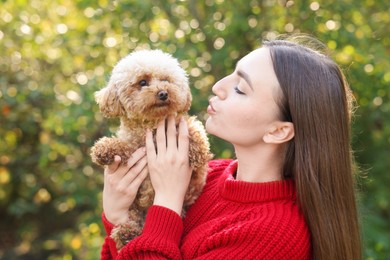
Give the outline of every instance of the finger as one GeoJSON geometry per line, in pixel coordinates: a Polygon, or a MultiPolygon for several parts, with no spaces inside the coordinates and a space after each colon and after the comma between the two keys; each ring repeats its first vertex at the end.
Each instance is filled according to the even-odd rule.
{"type": "Polygon", "coordinates": [[[153,140],[153,135],[151,130],[149,129],[147,129],[146,134],[146,152],[148,160],[149,161],[155,160],[156,156],[156,152],[155,147],[153,140]]]}
{"type": "Polygon", "coordinates": [[[146,151],[145,147],[140,147],[133,153],[129,159],[128,158],[127,164],[129,167],[133,167],[139,160],[145,156],[146,152],[146,151]]]}
{"type": "Polygon", "coordinates": [[[137,176],[141,173],[144,168],[146,168],[147,163],[147,159],[146,156],[144,156],[134,165],[133,166],[123,178],[122,177],[121,184],[119,185],[124,185],[122,186],[127,187],[132,184],[132,183],[137,176]]]}
{"type": "Polygon", "coordinates": [[[158,123],[156,134],[157,156],[159,154],[164,154],[166,150],[166,143],[165,124],[165,120],[163,120],[158,123]]]}
{"type": "Polygon", "coordinates": [[[172,116],[171,115],[168,119],[167,126],[167,132],[166,136],[167,140],[167,148],[175,148],[176,151],[177,147],[177,142],[176,127],[175,118],[172,116]]]}
{"type": "Polygon", "coordinates": [[[121,160],[121,157],[117,155],[115,155],[114,158],[114,162],[109,165],[106,167],[105,168],[105,173],[110,174],[114,173],[118,168],[120,164],[121,160]]]}
{"type": "Polygon", "coordinates": [[[134,179],[129,186],[130,189],[138,190],[140,186],[145,179],[148,174],[148,169],[146,165],[145,166],[141,171],[134,179]]]}
{"type": "Polygon", "coordinates": [[[179,125],[178,145],[179,154],[182,154],[187,156],[189,152],[189,135],[188,126],[186,121],[183,117],[182,119],[181,117],[179,125]]]}
{"type": "Polygon", "coordinates": [[[145,157],[146,152],[144,147],[140,147],[142,148],[139,148],[131,155],[126,164],[121,165],[117,168],[114,178],[118,181],[119,181],[124,177],[134,164],[136,164],[144,155],[145,157]]]}

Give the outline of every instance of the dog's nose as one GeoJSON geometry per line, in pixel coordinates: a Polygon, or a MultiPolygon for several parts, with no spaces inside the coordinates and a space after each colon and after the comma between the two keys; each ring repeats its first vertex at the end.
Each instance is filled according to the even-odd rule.
{"type": "Polygon", "coordinates": [[[164,90],[162,90],[158,92],[157,95],[158,99],[160,99],[162,101],[166,101],[168,98],[168,92],[164,90]]]}

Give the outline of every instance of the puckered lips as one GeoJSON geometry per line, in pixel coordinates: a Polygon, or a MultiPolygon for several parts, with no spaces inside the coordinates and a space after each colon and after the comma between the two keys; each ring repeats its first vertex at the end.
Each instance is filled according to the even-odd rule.
{"type": "Polygon", "coordinates": [[[207,113],[211,115],[215,114],[216,112],[213,106],[212,101],[213,100],[209,100],[209,105],[207,109],[207,113]]]}

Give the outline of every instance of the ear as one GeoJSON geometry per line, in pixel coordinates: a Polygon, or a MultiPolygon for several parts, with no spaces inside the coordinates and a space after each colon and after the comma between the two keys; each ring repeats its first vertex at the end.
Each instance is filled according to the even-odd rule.
{"type": "Polygon", "coordinates": [[[271,127],[269,131],[267,131],[263,137],[263,141],[266,143],[273,144],[279,144],[287,142],[291,140],[294,136],[295,135],[293,123],[289,122],[284,122],[278,121],[271,127]]]}
{"type": "Polygon", "coordinates": [[[184,111],[188,111],[190,109],[192,102],[192,96],[190,90],[187,95],[187,100],[186,104],[185,109],[184,111]]]}
{"type": "Polygon", "coordinates": [[[185,89],[181,92],[185,92],[182,94],[186,94],[184,93],[187,92],[185,99],[185,103],[182,109],[179,111],[177,112],[185,112],[189,111],[192,104],[192,96],[191,92],[190,87],[189,87],[187,82],[184,82],[183,85],[183,89],[185,89]]]}
{"type": "Polygon", "coordinates": [[[125,111],[121,103],[117,94],[117,90],[114,85],[109,85],[102,89],[96,92],[95,93],[95,99],[99,106],[101,112],[104,116],[109,117],[117,117],[123,115],[125,115],[125,111]]]}

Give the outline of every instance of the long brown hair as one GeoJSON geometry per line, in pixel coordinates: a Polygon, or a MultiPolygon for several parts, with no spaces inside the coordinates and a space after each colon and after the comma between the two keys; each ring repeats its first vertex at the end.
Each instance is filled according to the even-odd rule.
{"type": "Polygon", "coordinates": [[[284,120],[293,122],[295,133],[293,140],[288,143],[284,168],[284,177],[295,179],[298,201],[309,227],[312,239],[312,253],[314,259],[362,259],[358,215],[355,194],[355,179],[353,175],[352,154],[350,143],[350,128],[352,104],[351,99],[351,92],[343,74],[338,65],[326,55],[301,44],[284,39],[264,42],[263,46],[270,50],[275,72],[279,82],[282,92],[278,100],[279,106],[284,120]]]}

